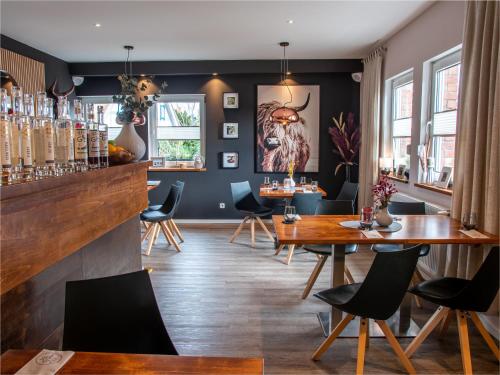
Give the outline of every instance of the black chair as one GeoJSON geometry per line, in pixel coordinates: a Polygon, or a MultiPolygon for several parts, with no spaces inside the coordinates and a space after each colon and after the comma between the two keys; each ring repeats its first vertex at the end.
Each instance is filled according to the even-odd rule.
{"type": "MultiPolygon", "coordinates": [[[[308,280],[302,295],[302,299],[307,298],[326,262],[331,253],[331,245],[308,245],[303,247],[307,251],[314,253],[318,256],[318,261],[308,280]]],[[[341,201],[337,200],[323,200],[318,203],[315,215],[351,215],[354,213],[353,202],[352,200],[345,200],[341,201]]],[[[347,255],[355,253],[358,249],[358,245],[354,244],[345,245],[345,254],[347,255]]],[[[353,283],[354,281],[350,271],[346,264],[344,271],[345,279],[347,283],[353,283]]]]}
{"type": "Polygon", "coordinates": [[[449,277],[440,278],[423,282],[413,287],[409,291],[423,299],[436,304],[440,306],[424,326],[405,351],[408,357],[412,355],[434,329],[442,321],[440,336],[444,336],[454,311],[456,316],[458,329],[463,369],[465,374],[472,374],[472,368],[468,336],[467,317],[471,319],[497,360],[500,360],[499,349],[478,317],[477,312],[486,312],[497,295],[499,287],[499,246],[492,248],[480,268],[471,280],[449,277]]]}
{"type": "Polygon", "coordinates": [[[167,332],[158,308],[148,272],[146,270],[121,275],[88,280],[66,282],[64,328],[62,349],[75,351],[174,355],[178,354],[167,332]]]}
{"type": "Polygon", "coordinates": [[[353,183],[345,181],[342,186],[341,190],[336,198],[336,200],[350,200],[354,202],[356,199],[358,192],[359,187],[358,183],[353,183]]]}
{"type": "Polygon", "coordinates": [[[274,238],[262,221],[261,217],[267,216],[272,214],[273,210],[260,204],[254,196],[248,181],[231,183],[231,188],[232,196],[235,208],[244,214],[245,216],[243,220],[228,242],[232,243],[240,233],[245,223],[249,220],[251,229],[251,243],[252,247],[255,247],[255,221],[257,221],[269,238],[274,242],[274,238]]]}
{"type": "Polygon", "coordinates": [[[315,192],[313,193],[294,193],[293,197],[290,203],[290,205],[295,207],[297,214],[302,215],[314,215],[318,203],[322,198],[322,194],[319,192],[315,192]]]}
{"type": "Polygon", "coordinates": [[[161,229],[163,232],[168,243],[174,245],[175,248],[179,253],[181,250],[179,245],[175,239],[171,229],[170,221],[173,217],[178,206],[181,189],[180,185],[173,184],[164,203],[159,209],[151,210],[146,210],[141,213],[140,218],[142,221],[150,224],[142,238],[142,241],[149,237],[149,240],[145,255],[149,255],[161,229]]]}
{"type": "Polygon", "coordinates": [[[318,348],[312,356],[313,360],[318,360],[345,328],[356,316],[360,317],[357,364],[356,374],[363,374],[365,350],[368,331],[369,320],[373,319],[381,329],[392,348],[405,368],[410,374],[414,374],[415,370],[385,321],[396,312],[407,290],[418,259],[421,245],[417,245],[412,247],[395,252],[383,253],[377,253],[370,269],[363,283],[357,283],[340,286],[317,293],[315,296],[347,314],[345,318],[336,326],[328,337],[318,348]]]}

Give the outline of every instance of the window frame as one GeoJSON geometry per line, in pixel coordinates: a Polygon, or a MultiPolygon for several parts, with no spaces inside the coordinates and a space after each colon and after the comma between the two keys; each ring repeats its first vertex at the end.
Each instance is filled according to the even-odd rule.
{"type": "MultiPolygon", "coordinates": [[[[206,150],[206,94],[161,94],[153,107],[148,110],[148,122],[149,148],[148,146],[149,160],[152,157],[158,157],[158,146],[156,116],[156,103],[183,102],[190,103],[195,102],[199,103],[200,107],[200,154],[204,161],[205,160],[206,150]]],[[[166,167],[172,167],[177,165],[178,161],[170,161],[166,160],[166,167]]],[[[188,161],[180,161],[190,167],[194,165],[194,161],[188,161]]]]}

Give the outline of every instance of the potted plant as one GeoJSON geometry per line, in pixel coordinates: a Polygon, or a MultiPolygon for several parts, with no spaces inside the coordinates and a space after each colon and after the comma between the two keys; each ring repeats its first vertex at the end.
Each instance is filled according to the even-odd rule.
{"type": "Polygon", "coordinates": [[[376,216],[376,222],[381,226],[388,226],[392,224],[393,220],[392,216],[388,213],[388,205],[393,194],[397,193],[397,190],[394,184],[389,180],[387,176],[381,175],[379,180],[377,184],[373,186],[372,190],[374,203],[376,204],[379,209],[376,216]]]}

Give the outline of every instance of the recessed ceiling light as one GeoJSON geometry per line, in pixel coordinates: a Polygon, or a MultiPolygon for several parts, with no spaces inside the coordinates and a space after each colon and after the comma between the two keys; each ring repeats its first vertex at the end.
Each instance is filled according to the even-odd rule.
{"type": "Polygon", "coordinates": [[[96,23],[93,25],[97,28],[101,27],[101,24],[100,23],[96,23]]]}
{"type": "Polygon", "coordinates": [[[288,19],[287,22],[289,24],[293,24],[294,22],[294,20],[292,19],[288,19]]]}

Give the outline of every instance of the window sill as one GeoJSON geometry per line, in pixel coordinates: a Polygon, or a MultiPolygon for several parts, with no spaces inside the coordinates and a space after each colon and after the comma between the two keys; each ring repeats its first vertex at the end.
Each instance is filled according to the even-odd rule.
{"type": "Polygon", "coordinates": [[[177,167],[149,167],[148,171],[153,172],[205,172],[208,170],[205,168],[201,168],[187,167],[183,168],[177,167]]]}
{"type": "Polygon", "coordinates": [[[387,178],[395,181],[399,181],[398,182],[407,184],[408,182],[409,181],[403,178],[398,177],[390,175],[387,175],[387,178]]]}
{"type": "Polygon", "coordinates": [[[444,194],[450,196],[452,195],[452,189],[447,189],[431,185],[422,183],[415,183],[414,186],[424,189],[425,189],[442,194],[444,194]]]}

